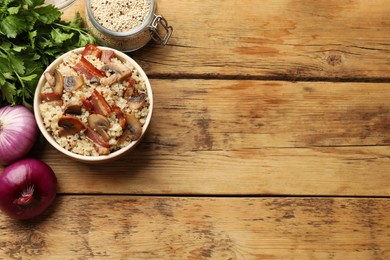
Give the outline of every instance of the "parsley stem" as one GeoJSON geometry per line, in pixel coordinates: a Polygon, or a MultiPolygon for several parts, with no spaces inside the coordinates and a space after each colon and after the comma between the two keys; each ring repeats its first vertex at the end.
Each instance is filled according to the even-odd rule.
{"type": "Polygon", "coordinates": [[[82,29],[78,29],[80,28],[73,27],[59,23],[55,23],[52,25],[56,25],[56,26],[70,30],[76,31],[80,33],[81,34],[86,32],[82,29]]]}
{"type": "Polygon", "coordinates": [[[24,98],[24,94],[26,90],[25,84],[24,83],[19,74],[15,71],[14,72],[18,79],[22,87],[23,93],[22,91],[23,95],[23,99],[24,98]]]}

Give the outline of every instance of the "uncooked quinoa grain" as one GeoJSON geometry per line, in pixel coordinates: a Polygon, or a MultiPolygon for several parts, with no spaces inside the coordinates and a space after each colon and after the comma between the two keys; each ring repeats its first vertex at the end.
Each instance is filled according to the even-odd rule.
{"type": "Polygon", "coordinates": [[[151,38],[149,30],[144,30],[139,33],[135,35],[129,35],[126,37],[115,37],[106,33],[104,33],[95,28],[91,21],[89,17],[86,17],[86,23],[90,33],[95,36],[100,44],[116,49],[120,51],[132,51],[140,48],[144,46],[151,38]]]}
{"type": "Polygon", "coordinates": [[[110,30],[118,32],[123,32],[128,31],[137,27],[141,25],[145,20],[150,11],[150,0],[118,0],[114,1],[104,0],[91,0],[90,3],[92,13],[98,23],[99,23],[104,27],[110,30]]]}

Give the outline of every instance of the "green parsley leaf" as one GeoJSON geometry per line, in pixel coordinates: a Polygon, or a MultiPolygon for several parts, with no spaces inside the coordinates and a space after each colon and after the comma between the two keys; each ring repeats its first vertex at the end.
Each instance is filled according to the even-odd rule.
{"type": "Polygon", "coordinates": [[[1,91],[3,99],[3,100],[2,104],[5,101],[10,104],[15,104],[14,98],[13,97],[16,93],[16,87],[12,84],[7,81],[3,84],[1,86],[1,91]]]}
{"type": "Polygon", "coordinates": [[[44,0],[23,0],[23,2],[24,2],[30,7],[34,7],[39,6],[44,4],[44,0]]]}
{"type": "Polygon", "coordinates": [[[78,12],[71,21],[65,21],[61,20],[62,13],[54,5],[44,5],[45,0],[0,0],[0,106],[11,104],[15,104],[32,103],[32,101],[36,86],[45,68],[58,57],[69,50],[84,46],[89,43],[96,43],[95,37],[91,36],[83,27],[83,22],[78,12]]]}
{"type": "Polygon", "coordinates": [[[9,54],[8,52],[8,61],[15,72],[20,75],[24,74],[25,70],[25,68],[24,64],[23,59],[21,56],[17,56],[14,52],[10,52],[9,54]]]}
{"type": "Polygon", "coordinates": [[[51,32],[51,36],[54,41],[54,42],[56,45],[60,45],[64,42],[72,38],[74,34],[72,33],[65,33],[58,28],[53,28],[53,30],[51,32]]]}
{"type": "Polygon", "coordinates": [[[10,38],[14,38],[19,34],[24,31],[28,30],[28,25],[25,18],[21,16],[14,15],[10,15],[5,18],[1,21],[0,22],[0,30],[6,35],[10,38]]]}
{"type": "Polygon", "coordinates": [[[78,44],[80,46],[84,46],[88,44],[89,43],[95,43],[96,41],[94,37],[92,35],[88,34],[80,34],[78,44]]]}
{"type": "Polygon", "coordinates": [[[32,48],[34,49],[35,47],[35,39],[37,35],[37,30],[33,30],[35,31],[31,31],[28,33],[28,37],[32,48]]]}
{"type": "Polygon", "coordinates": [[[38,20],[45,24],[50,24],[58,20],[61,16],[61,12],[52,5],[48,5],[43,7],[37,8],[35,9],[34,13],[36,16],[38,20]]]}
{"type": "Polygon", "coordinates": [[[8,9],[9,14],[13,14],[11,15],[16,14],[19,12],[21,6],[19,5],[15,7],[12,7],[8,8],[8,9]]]}

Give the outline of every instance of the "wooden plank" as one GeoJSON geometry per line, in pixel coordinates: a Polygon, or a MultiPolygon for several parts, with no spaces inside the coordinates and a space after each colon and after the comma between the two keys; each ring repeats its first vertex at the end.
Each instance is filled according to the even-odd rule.
{"type": "Polygon", "coordinates": [[[175,151],[171,148],[164,146],[143,143],[132,153],[120,160],[102,165],[91,165],[74,162],[60,154],[52,149],[46,149],[40,158],[49,164],[55,171],[59,180],[59,193],[90,193],[157,194],[208,194],[231,195],[268,195],[272,194],[295,195],[334,195],[357,196],[390,196],[390,179],[388,170],[390,166],[390,152],[388,147],[315,148],[304,148],[284,149],[268,148],[262,149],[227,151],[175,151]]]}
{"type": "Polygon", "coordinates": [[[189,80],[152,80],[152,85],[156,101],[153,121],[150,133],[153,137],[154,142],[162,142],[178,151],[217,150],[229,150],[252,149],[268,147],[292,147],[378,145],[390,145],[390,84],[353,83],[299,82],[294,83],[279,81],[189,80]]]}
{"type": "Polygon", "coordinates": [[[389,199],[339,199],[317,198],[191,198],[104,196],[60,196],[53,207],[39,220],[24,222],[12,221],[0,214],[0,259],[87,259],[91,258],[108,259],[344,259],[390,259],[390,238],[389,234],[390,218],[389,199]]]}
{"type": "MultiPolygon", "coordinates": [[[[387,0],[321,1],[267,0],[255,5],[253,1],[217,0],[212,2],[197,0],[189,2],[177,0],[158,0],[158,13],[163,15],[174,28],[174,32],[168,47],[161,48],[152,43],[139,51],[131,54],[145,69],[153,77],[169,76],[180,77],[238,77],[290,79],[320,79],[389,80],[390,38],[390,6],[387,0]]],[[[80,10],[84,16],[84,1],[79,0],[76,4],[66,11],[64,18],[73,17],[75,10],[80,10]]]]}
{"type": "Polygon", "coordinates": [[[390,166],[390,119],[389,84],[351,83],[287,82],[190,80],[152,80],[156,104],[151,126],[145,138],[135,151],[118,161],[104,165],[94,166],[73,162],[47,145],[34,153],[54,168],[59,178],[61,193],[187,194],[254,194],[382,196],[389,196],[390,177],[388,173],[390,166]]]}

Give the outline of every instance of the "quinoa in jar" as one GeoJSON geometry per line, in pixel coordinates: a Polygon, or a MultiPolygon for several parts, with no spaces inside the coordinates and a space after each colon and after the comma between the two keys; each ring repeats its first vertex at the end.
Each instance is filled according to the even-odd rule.
{"type": "Polygon", "coordinates": [[[164,46],[167,43],[172,33],[173,29],[161,15],[156,15],[157,6],[155,0],[118,0],[114,1],[102,0],[86,0],[87,17],[86,22],[90,33],[96,37],[100,44],[125,52],[137,50],[145,45],[152,39],[164,46]],[[160,32],[162,28],[163,33],[160,32]]]}

